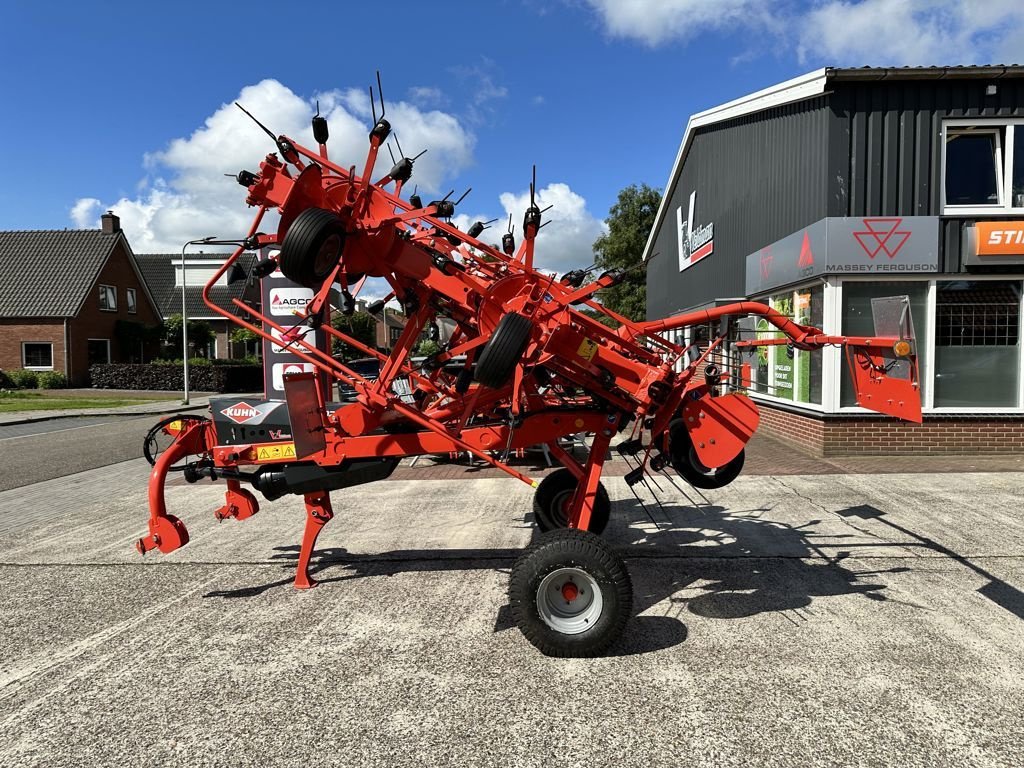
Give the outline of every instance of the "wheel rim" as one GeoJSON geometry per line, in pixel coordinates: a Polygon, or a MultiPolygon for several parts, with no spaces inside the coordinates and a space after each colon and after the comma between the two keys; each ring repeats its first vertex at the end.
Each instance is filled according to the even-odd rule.
{"type": "Polygon", "coordinates": [[[568,489],[555,495],[552,501],[550,514],[552,522],[558,527],[567,528],[568,524],[570,508],[575,489],[568,489]]]}
{"type": "Polygon", "coordinates": [[[314,271],[319,276],[324,276],[331,271],[337,262],[337,258],[341,249],[341,237],[336,234],[332,234],[322,243],[314,259],[314,271]]]}
{"type": "Polygon", "coordinates": [[[538,611],[541,618],[548,627],[558,632],[569,635],[581,634],[594,627],[601,615],[603,608],[603,597],[596,581],[592,576],[582,569],[573,567],[564,567],[556,570],[546,576],[539,585],[536,593],[538,611]]]}

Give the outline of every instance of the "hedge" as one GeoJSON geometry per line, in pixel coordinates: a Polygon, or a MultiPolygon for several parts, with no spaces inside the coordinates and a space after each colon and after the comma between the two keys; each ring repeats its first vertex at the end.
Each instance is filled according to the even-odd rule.
{"type": "MultiPolygon", "coordinates": [[[[183,389],[183,370],[181,366],[142,364],[98,364],[90,367],[89,371],[92,386],[99,388],[138,390],[165,390],[174,391],[183,389]]],[[[209,392],[257,392],[263,389],[263,366],[253,365],[189,365],[189,384],[191,390],[209,392]]]]}

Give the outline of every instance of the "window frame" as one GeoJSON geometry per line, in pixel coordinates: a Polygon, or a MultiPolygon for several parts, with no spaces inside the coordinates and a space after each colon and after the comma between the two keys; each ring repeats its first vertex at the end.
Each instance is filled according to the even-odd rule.
{"type": "Polygon", "coordinates": [[[137,314],[137,293],[135,288],[126,288],[126,306],[128,314],[137,314]]]}
{"type": "Polygon", "coordinates": [[[41,341],[23,341],[21,344],[21,361],[23,370],[42,371],[54,371],[54,363],[53,342],[41,341]],[[42,345],[49,346],[50,350],[50,366],[31,366],[26,364],[26,346],[31,344],[34,345],[42,345]]]}
{"type": "MultiPolygon", "coordinates": [[[[1014,406],[934,406],[934,376],[935,372],[937,283],[966,278],[972,281],[1024,281],[1020,276],[999,274],[990,275],[972,274],[968,276],[961,274],[934,274],[926,276],[915,277],[908,275],[897,279],[904,282],[928,282],[926,303],[928,323],[924,334],[918,328],[918,346],[926,346],[929,352],[925,365],[919,365],[919,375],[922,381],[929,381],[933,385],[925,387],[922,410],[925,415],[981,414],[1024,414],[1024,346],[1019,357],[1018,370],[1018,404],[1014,406]]],[[[838,280],[836,291],[836,307],[842,307],[842,293],[844,284],[854,282],[870,282],[878,278],[863,276],[845,276],[838,280]]],[[[838,391],[835,407],[825,412],[839,414],[873,414],[874,412],[859,406],[839,406],[838,391]]],[[[1020,321],[1022,345],[1024,345],[1024,291],[1022,289],[1020,321]]],[[[833,329],[836,334],[841,334],[841,314],[833,316],[833,329]]],[[[840,366],[845,364],[840,356],[835,366],[834,376],[841,376],[840,366]]]]}
{"type": "MultiPolygon", "coordinates": [[[[1016,151],[1014,126],[1024,126],[1024,118],[958,118],[944,120],[940,131],[941,153],[941,166],[939,183],[941,215],[963,215],[1024,214],[1024,206],[1012,207],[1013,160],[1016,151]],[[994,133],[996,137],[996,150],[995,165],[998,202],[993,204],[977,204],[959,205],[946,203],[946,178],[948,141],[950,133],[962,132],[964,128],[977,128],[979,133],[994,133]]],[[[1019,147],[1020,151],[1024,152],[1024,147],[1019,147]]]]}
{"type": "Polygon", "coordinates": [[[117,290],[116,286],[105,284],[99,284],[99,305],[100,311],[109,312],[117,312],[117,290]],[[113,297],[113,306],[104,306],[104,297],[107,295],[104,289],[109,289],[113,297]]]}
{"type": "Polygon", "coordinates": [[[110,364],[112,361],[111,340],[108,338],[88,338],[86,348],[88,358],[88,344],[91,342],[97,342],[101,341],[105,343],[106,347],[106,363],[100,363],[103,364],[110,364]]]}

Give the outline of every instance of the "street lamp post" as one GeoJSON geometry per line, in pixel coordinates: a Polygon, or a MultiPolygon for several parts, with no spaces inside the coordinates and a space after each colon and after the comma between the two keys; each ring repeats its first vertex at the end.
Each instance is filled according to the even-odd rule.
{"type": "Polygon", "coordinates": [[[189,405],[188,341],[187,324],[188,320],[186,300],[186,270],[185,251],[189,245],[198,244],[206,244],[216,240],[216,235],[186,242],[182,247],[181,260],[181,283],[182,317],[183,361],[183,376],[184,382],[183,395],[183,405],[189,405]]]}

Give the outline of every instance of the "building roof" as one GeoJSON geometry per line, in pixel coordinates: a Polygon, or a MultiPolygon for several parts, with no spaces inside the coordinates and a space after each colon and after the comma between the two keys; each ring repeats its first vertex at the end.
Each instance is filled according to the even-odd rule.
{"type": "Polygon", "coordinates": [[[1024,65],[963,65],[959,66],[896,67],[823,68],[692,115],[689,119],[666,185],[658,211],[643,252],[643,260],[650,258],[656,235],[666,216],[669,203],[695,132],[702,128],[776,107],[798,102],[824,94],[830,82],[897,80],[928,80],[967,79],[990,80],[1008,77],[1024,77],[1024,65]]]}
{"type": "Polygon", "coordinates": [[[97,230],[0,231],[0,317],[72,317],[76,316],[118,240],[122,237],[122,233],[107,234],[97,230]]]}
{"type": "MultiPolygon", "coordinates": [[[[181,264],[181,253],[173,254],[135,254],[136,261],[164,319],[182,312],[182,288],[175,283],[176,267],[181,264]]],[[[245,280],[227,286],[217,285],[210,290],[211,300],[218,306],[233,314],[237,313],[231,299],[252,299],[258,302],[259,294],[258,288],[251,287],[245,280]]],[[[185,303],[188,316],[193,319],[217,317],[202,299],[203,286],[185,286],[185,303]]],[[[223,264],[229,254],[186,254],[186,269],[197,262],[209,262],[211,266],[223,264]]],[[[240,264],[248,274],[257,260],[256,253],[243,253],[239,258],[240,264]]]]}

